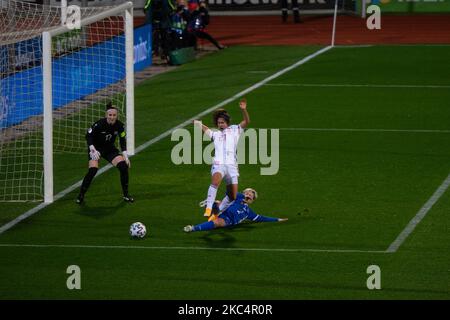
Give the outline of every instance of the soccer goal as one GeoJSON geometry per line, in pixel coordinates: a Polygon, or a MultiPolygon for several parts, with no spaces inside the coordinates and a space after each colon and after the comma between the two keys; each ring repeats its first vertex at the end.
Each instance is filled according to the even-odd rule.
{"type": "Polygon", "coordinates": [[[128,2],[112,7],[69,8],[79,11],[67,11],[65,6],[59,7],[46,6],[11,0],[0,0],[0,201],[39,201],[52,202],[54,185],[53,170],[54,155],[60,153],[86,153],[85,133],[89,126],[104,115],[106,102],[111,102],[118,107],[120,120],[126,123],[128,153],[134,154],[134,94],[133,53],[133,2],[128,2]],[[73,28],[66,22],[65,16],[79,21],[79,28],[73,28]]]}

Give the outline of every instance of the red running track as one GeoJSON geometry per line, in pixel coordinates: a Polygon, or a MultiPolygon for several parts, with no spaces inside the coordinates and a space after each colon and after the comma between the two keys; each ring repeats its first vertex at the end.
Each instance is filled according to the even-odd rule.
{"type": "MultiPolygon", "coordinates": [[[[294,45],[315,44],[326,45],[331,43],[332,16],[315,17],[303,16],[303,23],[297,24],[290,22],[283,24],[279,16],[212,16],[210,25],[208,27],[208,32],[225,45],[294,45]]],[[[339,16],[337,20],[336,44],[341,45],[372,44],[450,44],[450,15],[390,15],[381,17],[381,30],[368,30],[366,26],[366,20],[359,17],[349,16],[339,16]]]]}
{"type": "MultiPolygon", "coordinates": [[[[297,24],[290,22],[283,24],[280,16],[212,16],[208,31],[212,35],[220,42],[226,45],[296,45],[315,44],[326,45],[331,43],[332,16],[307,16],[303,17],[303,23],[297,24]]],[[[366,26],[366,20],[356,16],[337,16],[336,45],[382,44],[450,44],[450,15],[428,14],[430,15],[387,15],[381,17],[381,30],[368,30],[366,26]]],[[[135,26],[141,25],[144,21],[144,17],[135,17],[135,26]]]]}

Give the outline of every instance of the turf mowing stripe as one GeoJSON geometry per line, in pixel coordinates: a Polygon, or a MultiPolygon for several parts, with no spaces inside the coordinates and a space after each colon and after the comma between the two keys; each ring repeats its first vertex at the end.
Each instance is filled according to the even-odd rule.
{"type": "Polygon", "coordinates": [[[287,87],[291,86],[298,87],[328,87],[332,88],[339,87],[353,87],[376,88],[420,88],[443,89],[449,89],[450,85],[407,85],[395,84],[391,85],[385,84],[387,85],[371,84],[315,84],[297,83],[299,84],[293,83],[285,83],[287,84],[279,83],[280,84],[274,83],[276,84],[266,84],[266,86],[276,86],[287,87]]]}
{"type": "Polygon", "coordinates": [[[340,253],[387,253],[387,251],[365,250],[343,249],[309,249],[305,248],[293,249],[261,248],[231,248],[219,247],[215,248],[209,247],[174,247],[142,246],[111,246],[89,245],[63,245],[41,244],[0,244],[0,247],[21,247],[44,248],[74,248],[97,249],[134,249],[157,250],[198,250],[233,251],[277,252],[295,252],[340,253]]]}
{"type": "MultiPolygon", "coordinates": [[[[333,48],[331,46],[327,46],[283,69],[255,84],[231,97],[200,113],[182,123],[175,127],[170,129],[165,132],[141,145],[135,149],[135,154],[145,149],[151,145],[163,139],[171,134],[175,130],[186,126],[192,123],[192,121],[202,117],[219,108],[261,87],[270,81],[280,76],[305,63],[325,52],[333,48]]],[[[24,220],[50,205],[50,203],[41,203],[41,204],[33,208],[11,221],[0,227],[0,235],[14,226],[18,223],[24,220]]],[[[74,190],[81,185],[82,181],[81,180],[54,196],[54,201],[58,200],[74,190]]],[[[98,171],[97,176],[112,168],[110,164],[98,171]]]]}
{"type": "MultiPolygon", "coordinates": [[[[277,129],[285,131],[325,131],[325,132],[329,131],[355,132],[390,132],[411,133],[450,133],[450,130],[442,130],[420,129],[364,129],[342,128],[263,128],[266,129],[277,129]]],[[[262,127],[258,129],[263,129],[262,127]]]]}
{"type": "Polygon", "coordinates": [[[450,185],[450,173],[448,176],[431,197],[418,212],[399,235],[385,252],[392,253],[396,252],[409,235],[413,232],[416,227],[426,215],[433,206],[445,192],[450,185]]]}

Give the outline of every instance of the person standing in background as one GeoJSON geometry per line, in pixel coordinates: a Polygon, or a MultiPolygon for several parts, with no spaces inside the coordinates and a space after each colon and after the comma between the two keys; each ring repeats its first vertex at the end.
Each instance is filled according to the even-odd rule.
{"type": "Polygon", "coordinates": [[[166,59],[168,55],[169,47],[169,32],[171,24],[170,16],[172,12],[176,10],[175,0],[147,0],[144,6],[144,10],[146,18],[147,23],[152,25],[153,35],[153,40],[152,46],[154,55],[161,55],[161,59],[166,59]],[[161,48],[162,52],[159,52],[161,48]]]}
{"type": "MultiPolygon", "coordinates": [[[[300,19],[299,10],[298,0],[291,0],[292,2],[292,8],[294,20],[295,23],[300,23],[300,19]]],[[[287,22],[288,16],[288,0],[281,0],[281,5],[282,9],[281,10],[282,16],[282,20],[285,24],[287,22]]]]}

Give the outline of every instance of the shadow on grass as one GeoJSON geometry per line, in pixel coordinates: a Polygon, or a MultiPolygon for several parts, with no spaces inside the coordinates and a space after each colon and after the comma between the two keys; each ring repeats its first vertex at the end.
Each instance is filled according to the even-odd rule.
{"type": "Polygon", "coordinates": [[[193,194],[193,192],[184,192],[175,190],[170,192],[171,186],[165,186],[160,188],[161,191],[150,191],[139,194],[137,194],[136,199],[152,200],[168,198],[169,199],[174,199],[174,197],[189,196],[193,194]],[[137,197],[138,195],[139,197],[138,199],[137,197]]]}
{"type": "Polygon", "coordinates": [[[120,209],[129,204],[123,201],[119,201],[116,205],[106,206],[89,206],[89,205],[85,203],[79,206],[79,211],[78,209],[77,214],[88,217],[96,219],[101,219],[110,216],[114,214],[120,209]]]}
{"type": "Polygon", "coordinates": [[[236,248],[236,240],[233,234],[237,232],[248,232],[252,230],[255,226],[248,223],[244,223],[242,224],[225,228],[221,228],[212,230],[203,234],[200,239],[201,239],[205,242],[205,246],[212,248],[236,248]]]}

